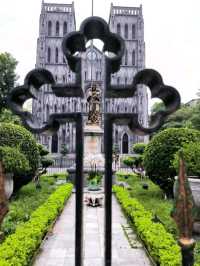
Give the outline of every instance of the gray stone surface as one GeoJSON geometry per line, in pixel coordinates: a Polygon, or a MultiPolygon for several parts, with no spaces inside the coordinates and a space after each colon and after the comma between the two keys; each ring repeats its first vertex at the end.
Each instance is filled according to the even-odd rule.
{"type": "MultiPolygon", "coordinates": [[[[70,266],[74,266],[74,230],[75,232],[74,224],[75,220],[74,216],[75,210],[75,196],[74,193],[66,205],[61,215],[58,219],[52,231],[43,243],[41,250],[35,261],[34,266],[61,266],[65,265],[70,266]]],[[[113,196],[113,245],[112,249],[113,253],[113,258],[112,266],[147,266],[151,265],[150,261],[141,245],[138,241],[133,231],[131,231],[124,216],[123,215],[115,198],[113,196]],[[134,239],[134,248],[129,244],[131,239],[134,239]]],[[[85,206],[84,211],[84,266],[103,266],[104,244],[104,208],[94,208],[85,206]]]]}

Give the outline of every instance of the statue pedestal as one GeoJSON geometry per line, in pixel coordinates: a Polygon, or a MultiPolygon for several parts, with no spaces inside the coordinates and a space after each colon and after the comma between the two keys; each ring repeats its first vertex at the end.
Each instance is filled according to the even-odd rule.
{"type": "MultiPolygon", "coordinates": [[[[105,169],[105,160],[104,155],[101,151],[101,147],[103,142],[103,131],[101,127],[98,125],[92,124],[90,125],[86,125],[84,129],[84,152],[83,169],[85,178],[84,179],[84,186],[87,186],[87,182],[86,178],[87,176],[90,172],[95,170],[99,172],[104,175],[105,169]]],[[[69,172],[71,182],[74,183],[75,177],[75,164],[74,166],[70,168],[69,167],[67,171],[69,172]]],[[[115,183],[115,179],[113,174],[113,184],[115,183]]],[[[104,183],[104,179],[103,177],[102,184],[104,183]]],[[[114,174],[115,170],[113,170],[114,174]]]]}
{"type": "Polygon", "coordinates": [[[97,125],[86,125],[84,131],[84,169],[86,169],[88,170],[95,166],[96,168],[96,170],[103,170],[104,168],[104,161],[105,163],[104,157],[101,151],[102,140],[103,136],[103,130],[97,125]]]}

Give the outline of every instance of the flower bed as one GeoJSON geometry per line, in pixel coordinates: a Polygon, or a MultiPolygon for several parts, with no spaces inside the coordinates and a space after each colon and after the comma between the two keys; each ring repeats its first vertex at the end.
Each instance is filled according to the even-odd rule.
{"type": "Polygon", "coordinates": [[[0,247],[0,266],[22,266],[29,265],[30,261],[40,244],[44,236],[64,206],[66,200],[70,197],[72,190],[72,184],[64,184],[66,185],[59,186],[56,190],[47,200],[47,201],[32,213],[29,221],[17,227],[15,233],[8,236],[4,243],[0,247]]]}
{"type": "Polygon", "coordinates": [[[144,209],[144,207],[135,199],[130,197],[128,191],[122,187],[114,186],[113,190],[116,194],[116,196],[120,203],[124,211],[134,225],[137,232],[141,239],[142,239],[150,254],[156,263],[161,266],[181,266],[181,256],[180,249],[178,245],[171,234],[167,232],[163,225],[152,221],[153,216],[152,213],[144,209]]]}

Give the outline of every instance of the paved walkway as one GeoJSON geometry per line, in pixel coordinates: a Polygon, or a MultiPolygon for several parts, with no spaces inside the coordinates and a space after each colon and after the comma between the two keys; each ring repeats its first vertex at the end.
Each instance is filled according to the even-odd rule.
{"type": "MultiPolygon", "coordinates": [[[[74,266],[74,225],[75,195],[73,194],[55,225],[52,232],[44,242],[42,246],[41,251],[38,255],[33,266],[74,266]]],[[[125,219],[115,198],[113,196],[113,249],[112,247],[113,257],[112,266],[150,266],[151,264],[146,254],[141,245],[137,240],[136,236],[129,227],[125,219]]],[[[103,266],[104,245],[103,240],[103,226],[104,208],[94,208],[85,206],[84,211],[84,266],[103,266]]]]}

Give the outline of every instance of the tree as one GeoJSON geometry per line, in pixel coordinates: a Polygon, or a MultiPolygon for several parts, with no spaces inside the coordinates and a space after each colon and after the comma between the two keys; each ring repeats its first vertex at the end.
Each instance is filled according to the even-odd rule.
{"type": "Polygon", "coordinates": [[[151,115],[153,115],[160,111],[164,111],[165,110],[165,106],[163,102],[155,102],[151,108],[151,115]]]}
{"type": "Polygon", "coordinates": [[[67,146],[64,144],[63,145],[62,143],[60,152],[61,154],[61,163],[60,167],[62,167],[63,161],[64,156],[66,156],[68,152],[67,146]]]}
{"type": "MultiPolygon", "coordinates": [[[[174,113],[167,117],[166,121],[165,119],[165,124],[156,132],[159,132],[165,129],[170,128],[184,128],[182,127],[189,128],[195,128],[191,120],[192,117],[194,112],[194,106],[187,106],[183,104],[182,104],[180,109],[178,110],[174,113]]],[[[164,104],[162,102],[160,103],[156,103],[152,106],[151,111],[151,115],[153,115],[158,112],[161,111],[165,110],[164,104]]],[[[156,133],[152,134],[155,135],[156,135],[156,133]]]]}
{"type": "Polygon", "coordinates": [[[119,162],[120,157],[119,156],[120,153],[119,144],[115,143],[113,146],[113,160],[115,164],[115,169],[117,169],[117,165],[119,162]]]}
{"type": "Polygon", "coordinates": [[[200,104],[198,103],[197,105],[193,107],[193,110],[192,115],[190,119],[190,120],[192,127],[193,128],[199,130],[200,130],[200,104]]]}
{"type": "Polygon", "coordinates": [[[37,170],[33,180],[35,182],[36,186],[36,188],[40,188],[41,187],[40,182],[40,178],[42,175],[47,173],[47,168],[52,165],[54,161],[53,162],[52,158],[48,157],[49,151],[42,145],[38,143],[37,145],[40,157],[39,163],[40,167],[37,170]]]}
{"type": "Polygon", "coordinates": [[[14,124],[21,125],[22,123],[19,117],[13,114],[10,110],[6,109],[3,109],[1,113],[0,114],[0,122],[12,123],[14,124]]]}
{"type": "Polygon", "coordinates": [[[173,162],[173,166],[176,170],[178,175],[179,167],[179,166],[180,154],[181,154],[185,162],[187,176],[196,176],[200,177],[200,143],[198,142],[193,142],[185,144],[176,154],[175,154],[173,162]]]}
{"type": "Polygon", "coordinates": [[[6,98],[8,94],[15,85],[15,81],[16,82],[18,78],[15,72],[16,67],[17,65],[17,61],[8,53],[1,53],[0,56],[0,113],[1,113],[3,108],[6,108],[6,98]]]}

